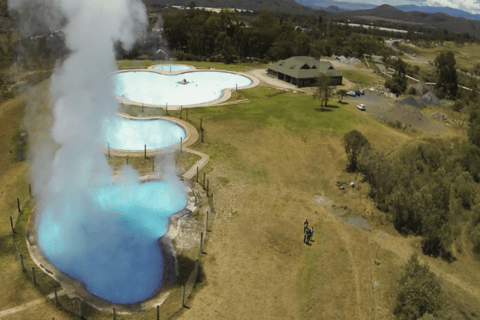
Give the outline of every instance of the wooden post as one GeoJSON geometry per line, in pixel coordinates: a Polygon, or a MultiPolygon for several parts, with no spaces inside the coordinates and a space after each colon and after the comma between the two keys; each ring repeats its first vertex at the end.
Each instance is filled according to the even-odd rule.
{"type": "Polygon", "coordinates": [[[36,284],[35,270],[34,267],[32,267],[32,271],[34,284],[35,286],[36,284]]]}
{"type": "Polygon", "coordinates": [[[206,190],[207,196],[208,198],[209,184],[209,178],[207,181],[207,186],[206,190]]]}
{"type": "Polygon", "coordinates": [[[238,90],[238,84],[236,84],[236,93],[238,90]]]}
{"type": "Polygon", "coordinates": [[[20,201],[18,197],[17,200],[17,202],[18,212],[21,213],[20,205],[20,201]]]}
{"type": "Polygon", "coordinates": [[[203,144],[204,140],[204,131],[205,130],[201,129],[201,141],[203,144]]]}
{"type": "Polygon", "coordinates": [[[108,157],[111,158],[110,149],[110,145],[108,142],[108,157]]]}
{"type": "Polygon", "coordinates": [[[15,232],[13,224],[13,219],[11,215],[10,218],[11,226],[12,234],[16,233],[15,232]]]}
{"type": "Polygon", "coordinates": [[[115,320],[116,319],[116,315],[115,308],[113,308],[113,319],[115,320]]]}
{"type": "Polygon", "coordinates": [[[31,199],[32,197],[31,188],[31,184],[29,184],[29,193],[31,199]]]}
{"type": "Polygon", "coordinates": [[[126,163],[128,166],[129,161],[128,163],[128,155],[126,159],[126,163]]]}
{"type": "Polygon", "coordinates": [[[206,214],[206,231],[204,232],[208,232],[208,217],[209,219],[208,215],[209,213],[207,209],[206,214]]]}
{"type": "Polygon", "coordinates": [[[20,253],[20,263],[22,268],[22,272],[25,272],[24,264],[23,259],[23,257],[20,253]]]}
{"type": "Polygon", "coordinates": [[[183,285],[182,296],[182,307],[185,307],[185,285],[183,285]]]}
{"type": "Polygon", "coordinates": [[[81,318],[83,317],[82,312],[82,302],[79,298],[78,300],[78,309],[79,317],[81,318]]]}
{"type": "Polygon", "coordinates": [[[154,158],[152,158],[152,172],[156,171],[155,170],[154,163],[154,158]]]}
{"type": "Polygon", "coordinates": [[[180,119],[182,119],[182,107],[181,105],[180,112],[180,119]]]}
{"type": "Polygon", "coordinates": [[[196,181],[198,184],[199,167],[197,165],[197,170],[196,181]]]}
{"type": "Polygon", "coordinates": [[[200,254],[203,254],[203,232],[201,232],[200,243],[200,254]]]}
{"type": "Polygon", "coordinates": [[[144,158],[146,159],[147,158],[146,155],[146,143],[144,146],[144,151],[145,149],[144,154],[144,158]]]}
{"type": "Polygon", "coordinates": [[[55,300],[56,306],[58,306],[58,302],[57,289],[58,288],[54,287],[55,296],[55,300]]]}
{"type": "Polygon", "coordinates": [[[157,320],[161,319],[160,318],[159,306],[157,306],[157,320]]]}

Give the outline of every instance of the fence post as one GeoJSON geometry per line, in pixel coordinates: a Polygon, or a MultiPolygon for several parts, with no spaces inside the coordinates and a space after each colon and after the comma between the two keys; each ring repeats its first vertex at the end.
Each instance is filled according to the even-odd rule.
{"type": "Polygon", "coordinates": [[[180,112],[180,119],[182,119],[182,114],[183,108],[181,105],[180,112]]]}
{"type": "Polygon", "coordinates": [[[209,186],[209,178],[207,181],[207,185],[206,192],[208,198],[209,186]]]}
{"type": "Polygon", "coordinates": [[[206,232],[208,232],[208,224],[209,216],[209,212],[210,211],[206,210],[206,232]]]}
{"type": "Polygon", "coordinates": [[[32,267],[32,271],[34,284],[35,286],[36,284],[35,270],[34,267],[32,267]]]}
{"type": "Polygon", "coordinates": [[[199,167],[197,165],[197,170],[196,181],[198,184],[199,167]]]}
{"type": "Polygon", "coordinates": [[[82,302],[79,298],[78,300],[78,309],[79,317],[81,318],[83,317],[82,312],[82,302]]]}
{"type": "Polygon", "coordinates": [[[128,155],[126,159],[126,164],[128,165],[129,164],[128,159],[128,155]]]}
{"type": "Polygon", "coordinates": [[[144,146],[144,158],[146,159],[147,158],[146,155],[146,143],[144,146]]]}
{"type": "Polygon", "coordinates": [[[24,264],[23,259],[23,257],[20,253],[20,261],[22,269],[22,272],[25,272],[24,264]]]}
{"type": "Polygon", "coordinates": [[[201,232],[200,243],[200,254],[203,254],[203,232],[201,232]]]}
{"type": "Polygon", "coordinates": [[[19,198],[17,198],[17,202],[18,212],[21,213],[20,202],[19,198]]]}
{"type": "Polygon", "coordinates": [[[13,224],[13,219],[11,215],[10,218],[11,226],[12,234],[16,233],[15,232],[13,224]]]}
{"type": "Polygon", "coordinates": [[[108,157],[111,158],[110,149],[110,145],[108,142],[108,157]]]}
{"type": "Polygon", "coordinates": [[[31,184],[29,184],[29,192],[30,198],[32,198],[31,189],[31,184]]]}
{"type": "Polygon", "coordinates": [[[157,306],[157,320],[161,319],[160,318],[159,306],[157,306]]]}
{"type": "Polygon", "coordinates": [[[116,319],[116,315],[115,308],[113,308],[113,319],[115,320],[116,319]]]}
{"type": "Polygon", "coordinates": [[[56,306],[58,306],[58,302],[57,289],[58,288],[54,287],[55,296],[55,300],[56,306]]]}
{"type": "Polygon", "coordinates": [[[185,307],[185,285],[183,285],[182,298],[182,307],[185,307]]]}
{"type": "Polygon", "coordinates": [[[204,171],[203,184],[203,188],[205,191],[205,182],[206,176],[205,178],[205,173],[204,171]]]}
{"type": "Polygon", "coordinates": [[[154,158],[152,158],[152,172],[156,171],[155,170],[154,163],[154,158]]]}

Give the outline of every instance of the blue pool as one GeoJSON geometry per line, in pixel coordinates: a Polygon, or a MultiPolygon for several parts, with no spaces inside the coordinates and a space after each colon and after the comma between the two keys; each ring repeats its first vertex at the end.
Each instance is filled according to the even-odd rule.
{"type": "Polygon", "coordinates": [[[131,304],[146,300],[156,293],[161,283],[163,274],[163,257],[157,240],[166,233],[168,225],[168,217],[184,208],[187,203],[183,182],[174,183],[154,182],[142,184],[127,184],[98,188],[87,191],[79,191],[55,201],[42,211],[37,231],[38,244],[46,258],[60,271],[84,283],[89,292],[105,300],[119,304],[131,304]]]}
{"type": "Polygon", "coordinates": [[[154,66],[153,69],[161,70],[169,72],[173,72],[187,70],[191,69],[191,67],[186,65],[179,65],[169,64],[166,64],[162,65],[154,66]]]}
{"type": "Polygon", "coordinates": [[[227,88],[239,88],[251,85],[252,81],[249,77],[227,72],[215,71],[208,71],[188,72],[177,75],[166,75],[145,71],[135,71],[133,72],[123,72],[112,75],[116,84],[114,93],[125,98],[135,102],[162,106],[169,105],[184,106],[204,103],[216,100],[221,97],[222,91],[227,88]],[[185,79],[186,83],[182,84],[185,79]]]}
{"type": "Polygon", "coordinates": [[[179,143],[181,139],[185,139],[185,132],[183,128],[167,120],[131,120],[116,118],[113,120],[105,120],[107,144],[108,142],[111,148],[115,149],[139,151],[144,150],[145,144],[148,149],[153,149],[164,148],[179,143]]]}

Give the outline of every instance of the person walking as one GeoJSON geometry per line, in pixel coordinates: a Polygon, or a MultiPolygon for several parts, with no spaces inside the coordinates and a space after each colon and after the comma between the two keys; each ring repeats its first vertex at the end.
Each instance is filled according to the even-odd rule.
{"type": "Polygon", "coordinates": [[[309,230],[310,229],[306,228],[304,230],[304,244],[307,245],[309,244],[309,230]]]}
{"type": "Polygon", "coordinates": [[[308,220],[306,219],[304,223],[304,230],[308,228],[308,220]]]}

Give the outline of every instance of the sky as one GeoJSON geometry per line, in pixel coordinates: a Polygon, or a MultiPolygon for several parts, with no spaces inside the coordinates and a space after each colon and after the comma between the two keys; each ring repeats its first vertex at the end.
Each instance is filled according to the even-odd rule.
{"type": "Polygon", "coordinates": [[[336,0],[341,2],[358,3],[365,3],[377,5],[388,4],[393,6],[400,5],[434,6],[439,7],[449,7],[462,10],[474,14],[480,14],[480,0],[336,0]]]}

